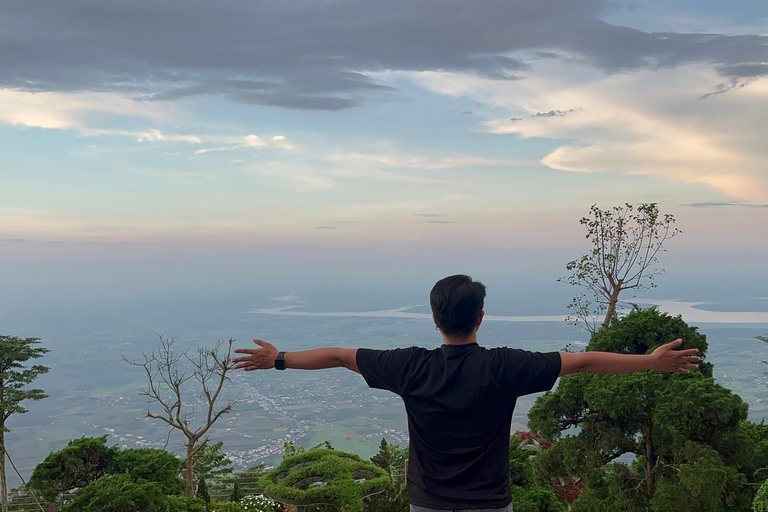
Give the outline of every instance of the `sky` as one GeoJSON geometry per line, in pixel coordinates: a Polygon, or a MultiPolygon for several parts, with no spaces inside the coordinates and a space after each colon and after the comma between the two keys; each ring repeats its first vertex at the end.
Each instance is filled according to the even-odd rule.
{"type": "Polygon", "coordinates": [[[0,22],[0,271],[7,301],[60,291],[100,290],[104,294],[211,283],[292,279],[425,279],[461,272],[484,276],[563,274],[565,264],[587,248],[579,221],[593,203],[601,207],[652,202],[675,217],[683,234],[669,242],[665,261],[670,274],[739,285],[768,286],[764,265],[768,242],[768,6],[763,0],[712,1],[484,0],[395,0],[388,2],[352,0],[139,0],[127,2],[96,0],[4,0],[0,22]]]}

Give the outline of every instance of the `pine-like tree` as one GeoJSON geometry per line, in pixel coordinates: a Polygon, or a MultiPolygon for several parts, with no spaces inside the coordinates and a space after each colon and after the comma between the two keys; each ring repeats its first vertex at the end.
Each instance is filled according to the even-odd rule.
{"type": "Polygon", "coordinates": [[[49,372],[49,367],[41,365],[33,365],[29,367],[24,365],[28,360],[40,358],[50,350],[33,346],[39,343],[39,338],[23,338],[0,335],[0,502],[3,512],[8,512],[8,497],[6,475],[6,456],[5,433],[9,431],[5,424],[11,415],[27,413],[27,409],[21,406],[21,402],[27,400],[40,400],[47,397],[42,389],[23,389],[40,375],[49,372]]]}
{"type": "MultiPolygon", "coordinates": [[[[621,510],[626,512],[747,511],[754,492],[753,477],[747,469],[755,458],[755,447],[762,435],[746,420],[748,407],[736,394],[714,382],[711,363],[702,363],[699,369],[687,374],[650,371],[619,375],[573,374],[562,378],[557,389],[540,397],[529,413],[529,426],[546,437],[558,440],[554,447],[535,458],[538,473],[554,482],[564,477],[581,477],[587,482],[571,511],[621,510]],[[612,461],[625,454],[634,455],[634,461],[629,465],[612,461]]],[[[636,310],[594,334],[587,349],[632,354],[646,354],[662,344],[680,338],[684,340],[681,349],[698,348],[701,356],[706,357],[707,345],[705,336],[679,318],[663,314],[654,309],[636,310]]]]}

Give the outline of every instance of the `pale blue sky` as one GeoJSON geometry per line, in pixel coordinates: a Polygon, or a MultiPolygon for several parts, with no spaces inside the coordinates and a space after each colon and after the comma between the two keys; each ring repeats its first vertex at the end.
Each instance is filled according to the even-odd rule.
{"type": "Polygon", "coordinates": [[[256,260],[266,276],[322,272],[397,273],[402,261],[422,261],[418,269],[436,270],[430,261],[444,261],[439,270],[503,269],[514,260],[519,273],[561,265],[584,248],[577,220],[594,203],[607,207],[624,203],[658,202],[663,211],[675,214],[684,233],[672,246],[682,270],[720,271],[725,260],[744,273],[761,268],[768,242],[768,8],[765,2],[543,0],[539,1],[415,2],[230,0],[225,2],[140,1],[129,3],[79,0],[69,2],[9,0],[0,25],[0,137],[0,239],[26,240],[1,244],[7,279],[35,279],[36,267],[84,258],[114,272],[123,257],[136,258],[136,275],[161,274],[170,254],[198,260],[187,273],[198,277],[220,263],[234,274],[257,272],[248,265],[256,260]]]}

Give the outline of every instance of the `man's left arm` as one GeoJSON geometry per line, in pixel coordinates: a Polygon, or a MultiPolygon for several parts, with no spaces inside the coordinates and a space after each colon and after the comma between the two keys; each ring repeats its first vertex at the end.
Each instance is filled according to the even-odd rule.
{"type": "Polygon", "coordinates": [[[697,363],[701,358],[694,355],[699,349],[673,350],[682,344],[682,340],[679,339],[656,348],[653,353],[644,355],[622,354],[593,351],[576,353],[560,352],[561,362],[560,376],[575,373],[583,372],[607,374],[617,374],[648,370],[656,370],[668,372],[689,373],[690,369],[699,367],[697,363]]]}
{"type": "MultiPolygon", "coordinates": [[[[334,347],[330,347],[284,353],[285,368],[311,370],[344,367],[360,374],[357,364],[357,349],[350,349],[334,347]]],[[[250,349],[235,349],[233,352],[247,355],[233,359],[234,369],[242,369],[246,371],[275,368],[275,360],[279,353],[278,349],[270,343],[255,338],[253,342],[262,348],[250,349]]]]}

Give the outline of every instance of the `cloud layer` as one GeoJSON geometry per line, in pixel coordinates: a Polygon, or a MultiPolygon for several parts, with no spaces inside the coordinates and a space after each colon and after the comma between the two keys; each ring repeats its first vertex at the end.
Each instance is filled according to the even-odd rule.
{"type": "Polygon", "coordinates": [[[89,0],[56,1],[6,0],[0,26],[0,87],[34,91],[96,91],[117,92],[148,100],[174,100],[202,95],[221,95],[237,102],[300,109],[338,110],[355,106],[372,95],[390,94],[393,88],[370,78],[369,73],[387,70],[467,72],[505,81],[525,77],[530,65],[515,52],[538,51],[552,58],[576,58],[607,72],[670,68],[689,63],[706,63],[715,66],[728,86],[737,86],[745,80],[768,75],[768,36],[757,35],[650,33],[601,21],[601,13],[616,6],[596,0],[483,0],[479,2],[410,0],[385,2],[353,0],[316,2],[307,0],[229,0],[218,2],[178,0],[140,0],[120,3],[89,0]]]}

